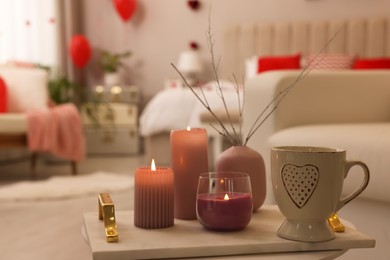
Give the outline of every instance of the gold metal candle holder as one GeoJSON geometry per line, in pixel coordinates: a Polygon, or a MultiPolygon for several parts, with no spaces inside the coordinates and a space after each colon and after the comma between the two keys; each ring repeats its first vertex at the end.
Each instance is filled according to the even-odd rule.
{"type": "Polygon", "coordinates": [[[337,213],[335,213],[330,217],[327,219],[328,223],[334,232],[343,232],[345,231],[345,227],[341,222],[338,217],[337,213]]]}
{"type": "Polygon", "coordinates": [[[106,240],[110,243],[119,241],[119,239],[116,222],[114,204],[109,194],[107,193],[100,193],[98,197],[99,209],[99,220],[103,220],[105,229],[106,240]]]}

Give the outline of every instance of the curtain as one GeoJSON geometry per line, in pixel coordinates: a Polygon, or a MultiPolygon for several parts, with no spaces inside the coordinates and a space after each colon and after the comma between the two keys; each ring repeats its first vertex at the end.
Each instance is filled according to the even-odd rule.
{"type": "MultiPolygon", "coordinates": [[[[83,1],[77,0],[0,0],[0,64],[13,61],[36,63],[49,66],[59,73],[66,75],[69,80],[84,86],[85,81],[84,76],[82,71],[74,67],[69,56],[68,49],[72,36],[83,32],[82,23],[82,13],[83,1]]],[[[77,105],[82,99],[80,89],[76,89],[74,95],[74,101],[77,105]]]]}
{"type": "Polygon", "coordinates": [[[4,63],[8,61],[14,60],[26,62],[39,63],[44,65],[55,66],[59,65],[58,44],[58,28],[57,24],[58,20],[57,11],[57,7],[58,1],[54,0],[0,0],[0,63],[4,63]]]}
{"type": "Polygon", "coordinates": [[[57,12],[58,14],[59,20],[58,24],[59,28],[58,37],[58,45],[60,60],[60,66],[61,70],[65,72],[70,78],[74,79],[78,78],[77,72],[71,62],[69,58],[68,50],[68,46],[71,39],[74,34],[82,33],[81,19],[82,5],[80,0],[58,0],[57,12]]]}
{"type": "MultiPolygon", "coordinates": [[[[82,19],[83,5],[83,1],[77,0],[58,0],[57,11],[59,21],[58,24],[59,29],[57,35],[58,39],[59,61],[60,59],[59,67],[62,72],[67,75],[70,80],[77,83],[81,86],[85,86],[85,77],[83,73],[80,69],[76,69],[72,63],[68,52],[69,44],[74,34],[83,34],[82,19]]],[[[73,102],[79,106],[83,99],[82,95],[83,89],[75,89],[74,92],[73,102]]]]}

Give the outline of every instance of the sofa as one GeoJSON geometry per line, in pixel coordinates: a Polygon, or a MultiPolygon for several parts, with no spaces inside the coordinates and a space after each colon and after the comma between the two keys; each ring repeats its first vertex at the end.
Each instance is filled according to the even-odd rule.
{"type": "MultiPolygon", "coordinates": [[[[0,65],[0,77],[2,80],[3,93],[2,91],[2,105],[7,104],[0,113],[0,148],[2,152],[8,153],[10,148],[19,148],[31,150],[31,144],[28,137],[29,130],[27,113],[37,112],[30,116],[36,117],[37,113],[45,113],[55,108],[58,113],[63,113],[65,110],[62,106],[59,112],[60,106],[55,106],[49,107],[50,101],[48,91],[48,74],[46,70],[41,69],[31,66],[21,66],[13,64],[8,64],[4,65],[0,65]]],[[[34,148],[29,154],[31,159],[30,162],[30,170],[32,178],[36,178],[36,167],[38,155],[41,151],[34,148]]],[[[70,158],[71,171],[73,175],[77,174],[77,161],[70,158]]],[[[68,111],[66,114],[56,117],[56,120],[65,117],[71,118],[68,111]]],[[[64,137],[63,133],[58,132],[58,136],[64,137]]],[[[74,125],[69,127],[77,129],[78,125],[74,125]]],[[[46,117],[40,117],[42,123],[46,117]]],[[[71,147],[69,145],[62,144],[63,147],[71,147]]],[[[35,132],[42,129],[35,128],[35,132]]],[[[66,127],[60,126],[65,131],[66,127]]],[[[54,127],[54,123],[49,125],[54,127]]],[[[68,131],[68,136],[72,133],[68,131]]]]}
{"type": "MultiPolygon", "coordinates": [[[[263,156],[266,167],[267,189],[266,204],[275,203],[272,188],[270,162],[270,149],[275,146],[286,145],[303,145],[341,148],[347,150],[347,159],[364,161],[370,169],[370,181],[365,191],[356,199],[342,209],[348,217],[358,218],[362,213],[365,220],[361,225],[369,230],[378,230],[377,246],[383,245],[382,250],[390,253],[388,248],[390,229],[387,221],[382,220],[390,218],[390,176],[388,172],[388,161],[390,157],[390,71],[382,70],[368,70],[356,71],[350,70],[337,72],[321,71],[312,71],[293,87],[248,142],[248,146],[256,150],[263,156]],[[354,213],[348,214],[348,209],[355,209],[354,213]],[[382,221],[375,221],[380,217],[382,221]]],[[[243,132],[247,133],[260,113],[269,102],[295,80],[301,71],[271,71],[255,76],[247,81],[245,93],[245,106],[243,116],[243,132]]],[[[363,177],[360,167],[353,167],[349,173],[344,184],[343,195],[349,194],[360,184],[363,177]]]]}

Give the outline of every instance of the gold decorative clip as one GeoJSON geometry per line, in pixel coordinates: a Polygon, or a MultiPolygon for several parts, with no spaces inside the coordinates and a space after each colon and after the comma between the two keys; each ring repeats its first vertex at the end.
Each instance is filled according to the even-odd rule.
{"type": "Polygon", "coordinates": [[[111,243],[114,242],[118,242],[119,240],[116,222],[114,204],[109,194],[107,193],[100,193],[98,197],[99,209],[99,220],[103,220],[105,228],[105,233],[107,242],[111,243]]]}
{"type": "Polygon", "coordinates": [[[341,222],[338,217],[337,213],[335,213],[330,217],[327,219],[328,223],[332,229],[333,231],[338,232],[343,232],[345,231],[345,227],[341,222]]]}

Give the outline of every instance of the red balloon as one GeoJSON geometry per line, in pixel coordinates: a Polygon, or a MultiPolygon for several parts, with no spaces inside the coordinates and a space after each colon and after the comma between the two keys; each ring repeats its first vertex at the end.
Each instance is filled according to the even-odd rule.
{"type": "Polygon", "coordinates": [[[134,13],[136,9],[137,5],[136,0],[113,0],[115,7],[118,13],[123,20],[126,21],[130,19],[134,13]]]}
{"type": "Polygon", "coordinates": [[[4,113],[7,112],[7,98],[8,100],[7,93],[7,87],[5,81],[0,77],[0,113],[4,113]]]}
{"type": "Polygon", "coordinates": [[[87,39],[82,35],[74,35],[71,40],[69,48],[69,53],[75,66],[79,68],[83,68],[88,62],[91,56],[91,48],[89,43],[87,39]]]}

